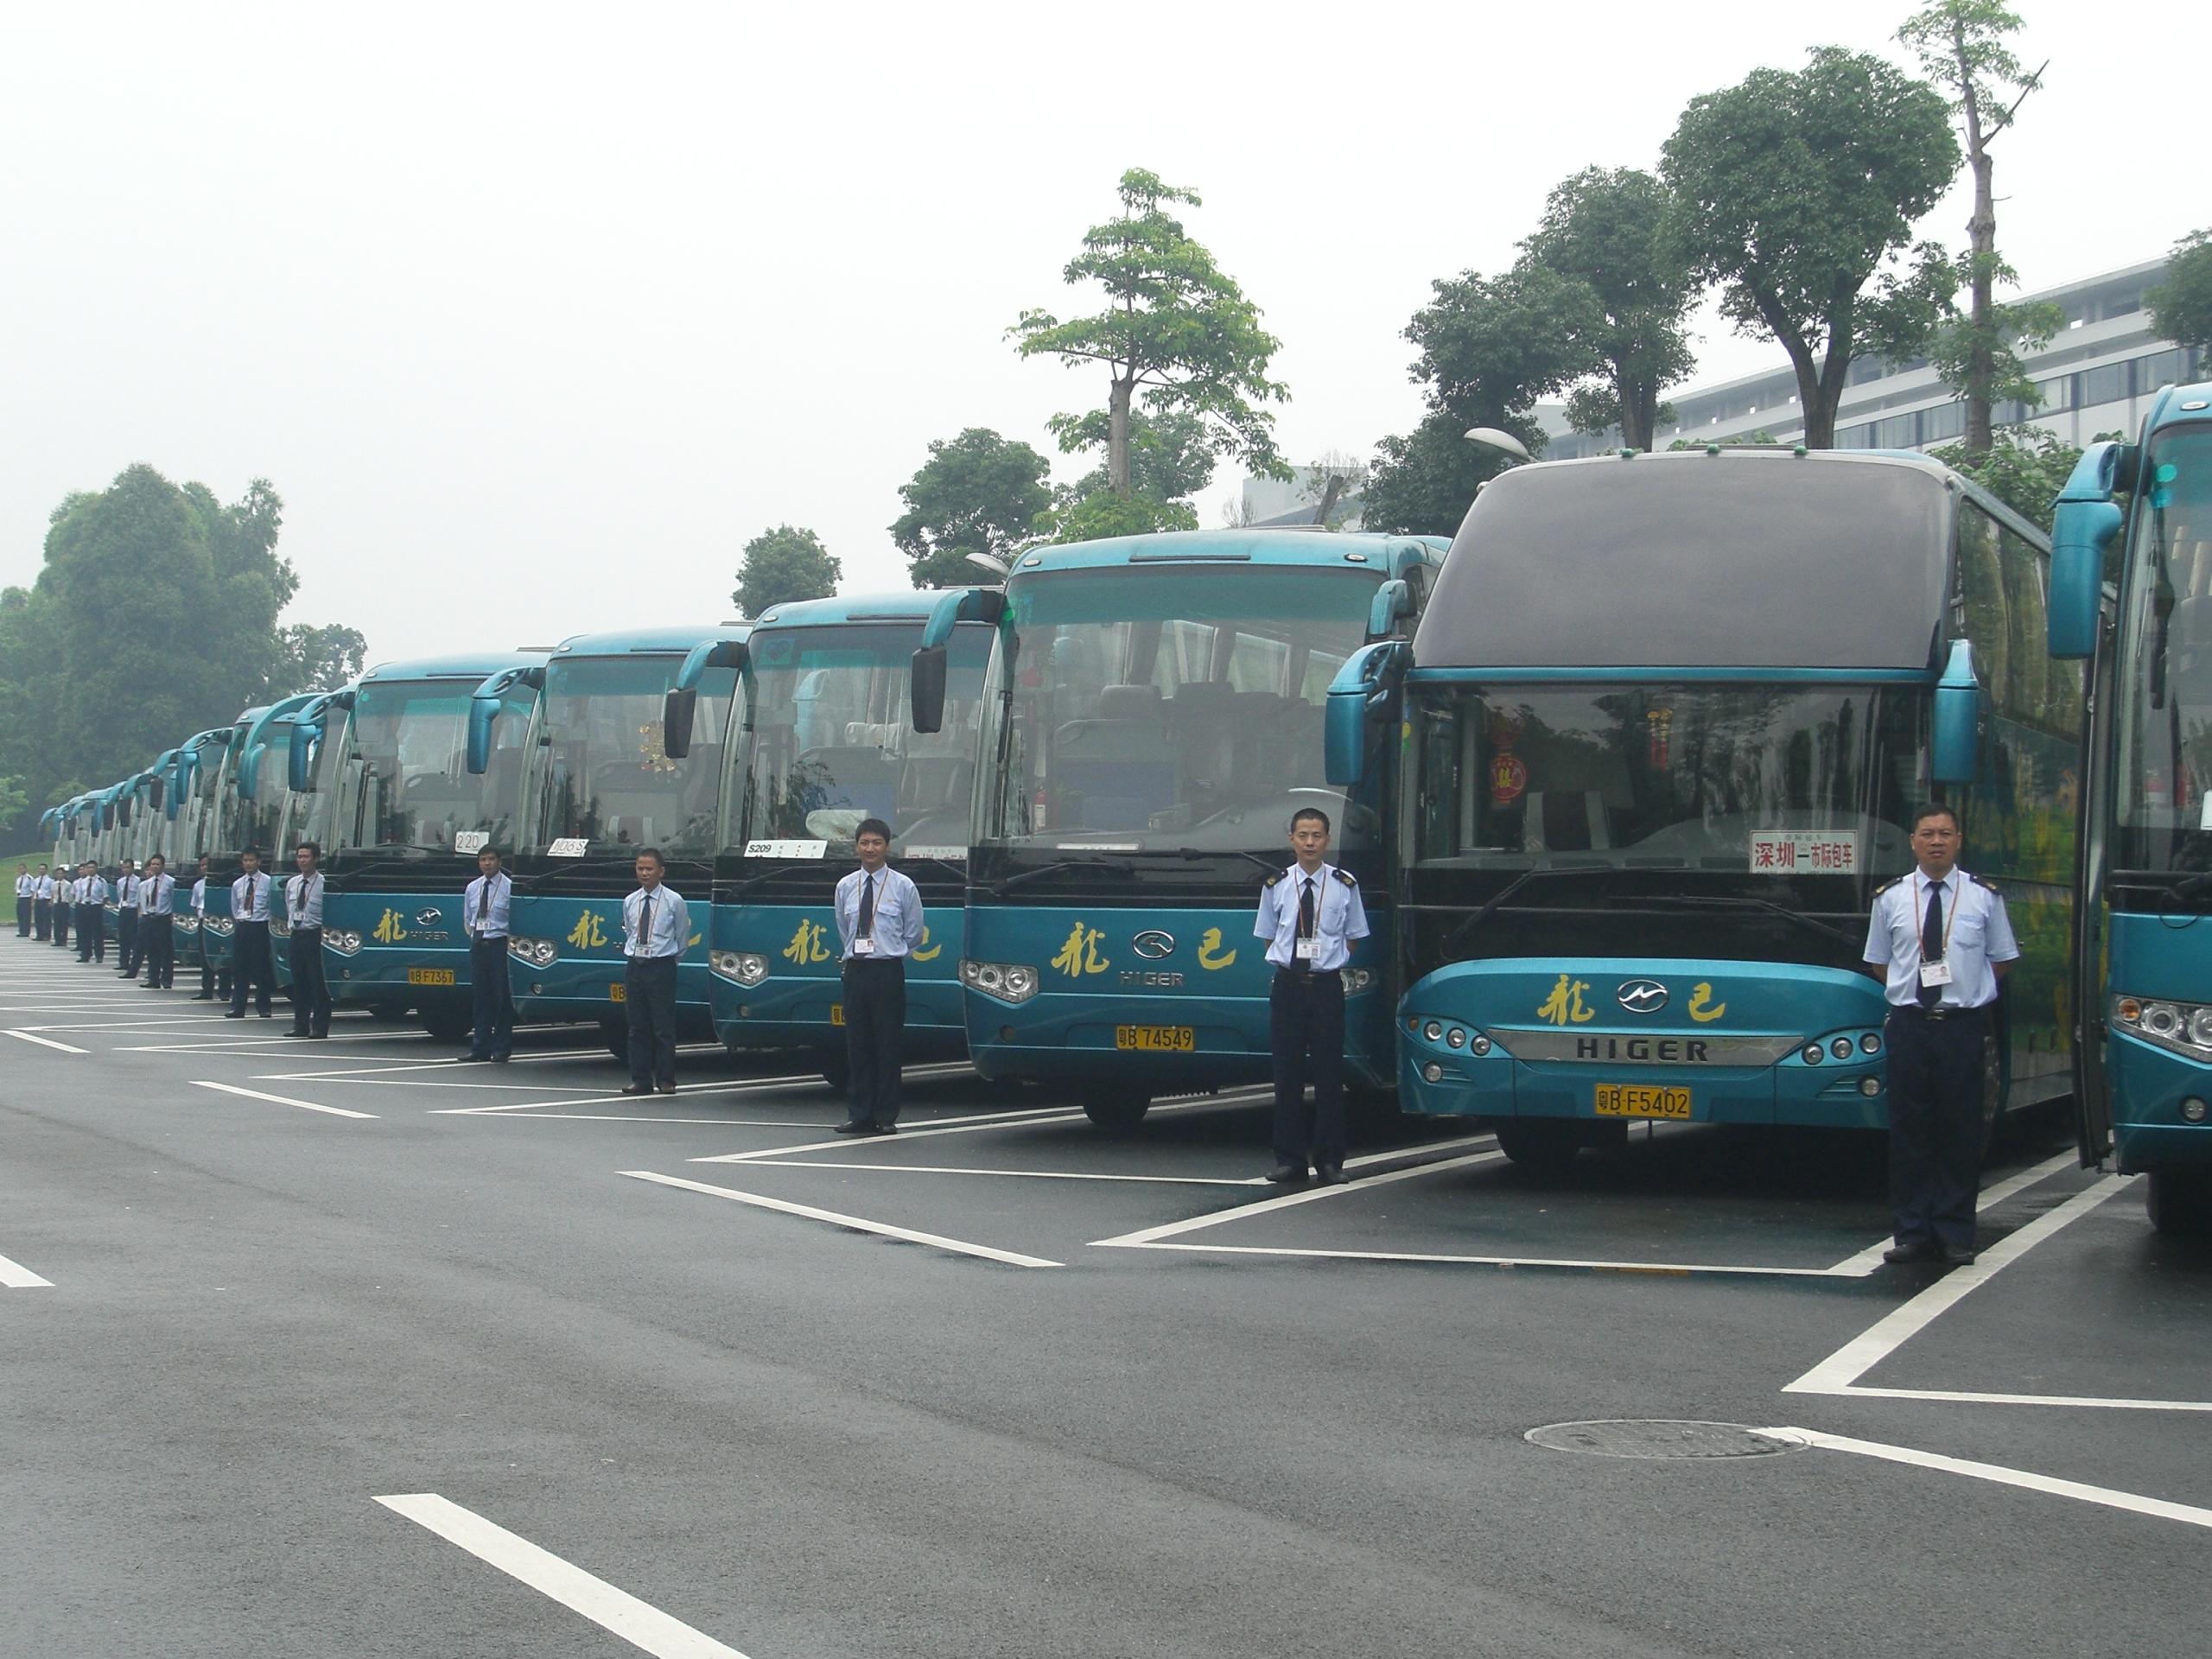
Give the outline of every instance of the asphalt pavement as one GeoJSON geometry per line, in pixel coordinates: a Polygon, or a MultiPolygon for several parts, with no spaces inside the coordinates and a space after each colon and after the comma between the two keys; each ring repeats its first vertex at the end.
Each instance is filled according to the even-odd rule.
{"type": "Polygon", "coordinates": [[[682,1052],[679,1095],[633,1102],[593,1032],[525,1029],[510,1065],[462,1065],[416,1032],[342,1014],[325,1042],[158,992],[11,936],[0,937],[0,1656],[1169,1656],[2056,1655],[2193,1651],[2204,1630],[2212,1532],[2212,1252],[2152,1236],[2136,1184],[2082,1170],[2050,1128],[2012,1138],[1988,1172],[1980,1262],[1962,1270],[1885,1268],[1880,1147],[1861,1138],[1661,1128],[1548,1180],[1507,1164],[1488,1137],[1453,1123],[1397,1129],[1358,1145],[1345,1187],[1269,1188],[1266,1102],[1254,1090],[1164,1102],[1134,1135],[1104,1136],[1064,1096],[917,1067],[899,1135],[855,1141],[832,1135],[842,1103],[791,1057],[682,1052]]]}

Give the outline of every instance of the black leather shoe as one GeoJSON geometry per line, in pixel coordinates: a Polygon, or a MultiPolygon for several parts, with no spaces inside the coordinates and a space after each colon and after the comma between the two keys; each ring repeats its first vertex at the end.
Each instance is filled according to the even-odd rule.
{"type": "Polygon", "coordinates": [[[504,1052],[489,1057],[493,1064],[505,1064],[510,1062],[512,1056],[504,1052]]]}
{"type": "Polygon", "coordinates": [[[486,1057],[472,1052],[465,1052],[454,1058],[454,1064],[482,1063],[486,1057]]]}
{"type": "Polygon", "coordinates": [[[1332,1185],[1347,1184],[1348,1179],[1340,1166],[1325,1166],[1317,1168],[1315,1175],[1316,1184],[1323,1185],[1332,1185]]]}
{"type": "Polygon", "coordinates": [[[306,1029],[296,1027],[287,1028],[283,1034],[291,1038],[306,1038],[310,1034],[306,1029]]]}
{"type": "Polygon", "coordinates": [[[1884,1253],[1883,1262],[1891,1264],[1904,1264],[1939,1259],[1942,1254],[1942,1248],[1932,1241],[1923,1241],[1908,1244],[1902,1243],[1893,1246],[1884,1253]]]}
{"type": "Polygon", "coordinates": [[[620,1094],[624,1096],[633,1097],[651,1096],[654,1091],[650,1086],[632,1084],[620,1090],[620,1094]]]}
{"type": "Polygon", "coordinates": [[[845,1135],[871,1135],[876,1132],[873,1122],[855,1122],[848,1121],[834,1127],[832,1133],[845,1135]]]}
{"type": "Polygon", "coordinates": [[[877,1122],[873,1126],[874,1133],[880,1135],[894,1135],[899,1131],[894,1122],[877,1122]]]}
{"type": "Polygon", "coordinates": [[[242,1011],[228,1011],[223,1015],[226,1019],[233,1020],[243,1020],[245,1016],[242,1011]]]}
{"type": "Polygon", "coordinates": [[[306,1034],[312,1039],[327,1039],[329,1034],[327,1030],[314,1030],[306,1034]]]}
{"type": "Polygon", "coordinates": [[[673,1096],[678,1092],[677,1084],[671,1081],[658,1084],[658,1092],[663,1095],[673,1096]]]}
{"type": "Polygon", "coordinates": [[[1270,1171],[1265,1178],[1268,1182],[1278,1185],[1288,1185],[1304,1182],[1307,1177],[1307,1170],[1302,1166],[1281,1165],[1270,1171]]]}
{"type": "Polygon", "coordinates": [[[194,995],[190,1000],[198,1001],[213,1001],[216,1000],[213,993],[199,993],[194,995]]]}
{"type": "Polygon", "coordinates": [[[1971,1247],[1957,1247],[1944,1245],[1939,1247],[1940,1255],[1946,1263],[1955,1266],[1971,1265],[1977,1261],[1978,1251],[1971,1247]]]}

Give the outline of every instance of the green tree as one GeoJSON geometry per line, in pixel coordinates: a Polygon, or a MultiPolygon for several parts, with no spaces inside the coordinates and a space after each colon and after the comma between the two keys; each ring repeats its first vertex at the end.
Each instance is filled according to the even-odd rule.
{"type": "Polygon", "coordinates": [[[888,528],[894,542],[907,556],[917,588],[950,588],[974,583],[982,574],[964,556],[972,551],[1006,560],[1032,533],[1036,519],[1052,505],[1047,458],[1026,443],[1007,441],[993,430],[970,428],[950,441],[931,441],[926,461],[899,491],[907,510],[888,528]]]}
{"type": "Polygon", "coordinates": [[[1930,455],[1982,486],[2015,511],[2049,532],[2053,527],[2056,498],[2083,450],[2039,428],[2024,425],[1996,429],[1988,445],[1979,450],[1966,440],[1931,450],[1930,455]]]}
{"type": "MultiPolygon", "coordinates": [[[[16,830],[17,822],[29,804],[29,798],[22,779],[10,776],[0,776],[0,834],[9,834],[16,830]]],[[[21,839],[12,835],[10,839],[21,839]]]]}
{"type": "Polygon", "coordinates": [[[2212,349],[2212,230],[2198,230],[2183,238],[2171,250],[2165,280],[2145,293],[2145,305],[2159,334],[2183,345],[2212,349]]]}
{"type": "Polygon", "coordinates": [[[1196,508],[1187,502],[1165,501],[1146,493],[1122,493],[1108,488],[1084,494],[1068,489],[1039,522],[1039,530],[1054,543],[1068,543],[1109,537],[1198,529],[1196,508]]]}
{"type": "Polygon", "coordinates": [[[1410,376],[1422,388],[1428,412],[1412,434],[1382,438],[1363,494],[1363,521],[1367,529],[1403,533],[1453,534],[1481,482],[1501,470],[1503,460],[1465,442],[1469,428],[1484,424],[1510,431],[1535,454],[1541,453],[1545,435],[1532,413],[1538,399],[1582,373],[1590,359],[1556,324],[1573,299],[1573,284],[1540,264],[1525,260],[1503,276],[1489,280],[1472,271],[1433,283],[1435,300],[1414,316],[1404,334],[1419,349],[1410,376]]]}
{"type": "Polygon", "coordinates": [[[763,532],[745,544],[733,600],[744,617],[758,617],[774,604],[798,600],[832,597],[841,574],[840,561],[830,555],[815,531],[785,524],[763,532]]]}
{"type": "Polygon", "coordinates": [[[1902,268],[1893,258],[1910,245],[1913,222],[1934,207],[1958,168],[1960,156],[1942,94],[1879,58],[1821,47],[1801,73],[1761,67],[1733,87],[1693,99],[1662,149],[1662,175],[1675,194],[1672,234],[1690,270],[1721,285],[1721,308],[1743,333],[1772,336],[1793,364],[1808,446],[1833,447],[1836,413],[1851,363],[1862,355],[1901,361],[1925,345],[1956,284],[1953,264],[1939,246],[1923,243],[1902,268]]]}
{"type": "MultiPolygon", "coordinates": [[[[1200,419],[1212,454],[1239,458],[1255,473],[1280,477],[1285,469],[1272,437],[1273,415],[1258,405],[1287,399],[1287,388],[1267,377],[1269,362],[1280,342],[1260,326],[1261,312],[1166,207],[1201,205],[1196,191],[1167,185],[1154,172],[1132,168],[1118,182],[1122,214],[1085,232],[1083,251],[1063,269],[1067,284],[1096,282],[1105,291],[1106,307],[1095,315],[1063,321],[1042,309],[1025,310],[1011,331],[1021,356],[1057,355],[1071,366],[1100,363],[1109,370],[1105,450],[1109,486],[1118,494],[1132,493],[1131,424],[1139,397],[1154,416],[1185,410],[1200,419]]],[[[1064,443],[1089,417],[1062,413],[1051,424],[1064,443]]]]}
{"type": "Polygon", "coordinates": [[[296,623],[278,632],[282,657],[265,694],[271,700],[302,691],[336,690],[360,675],[365,664],[366,641],[358,630],[340,625],[317,626],[296,623]]]}
{"type": "Polygon", "coordinates": [[[2042,397],[2018,354],[2018,346],[2041,347],[2064,322],[2063,310],[2053,305],[1999,304],[1993,296],[1997,283],[2017,283],[2017,275],[1997,251],[1991,143],[2005,130],[2043,73],[2025,73],[2007,41],[2021,26],[2020,18],[1996,0],[1934,0],[1899,29],[1897,39],[1914,51],[1929,79],[1949,92],[1965,136],[1967,163],[1974,186],[1967,250],[1956,263],[1956,279],[1969,291],[1967,311],[1948,317],[1937,330],[1929,354],[1943,380],[1961,391],[1966,408],[1964,448],[1977,454],[1990,448],[1993,404],[2010,398],[2033,407],[2042,397]]]}
{"type": "MultiPolygon", "coordinates": [[[[1217,464],[1204,419],[1188,410],[1177,409],[1154,415],[1141,410],[1131,412],[1128,429],[1129,493],[1170,503],[1185,499],[1205,489],[1213,478],[1217,464]]],[[[1060,434],[1064,453],[1076,454],[1108,448],[1109,420],[1107,411],[1097,410],[1068,424],[1060,434]]],[[[1078,496],[1114,488],[1109,467],[1103,462],[1072,486],[1078,496]]]]}
{"type": "Polygon", "coordinates": [[[1557,323],[1567,345],[1586,360],[1581,374],[1596,377],[1572,388],[1568,417],[1578,431],[1596,435],[1618,425],[1625,445],[1649,451],[1662,413],[1661,391],[1690,374],[1696,362],[1688,340],[1688,319],[1697,290],[1668,232],[1670,197],[1662,181],[1642,170],[1589,168],[1567,178],[1552,190],[1537,231],[1522,245],[1526,257],[1564,281],[1557,323]]]}

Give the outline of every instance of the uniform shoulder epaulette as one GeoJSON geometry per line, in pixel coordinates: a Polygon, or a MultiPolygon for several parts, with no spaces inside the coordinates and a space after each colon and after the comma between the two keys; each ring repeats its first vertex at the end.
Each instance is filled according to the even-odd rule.
{"type": "Polygon", "coordinates": [[[1279,884],[1283,879],[1283,872],[1274,872],[1263,880],[1263,887],[1271,889],[1279,884]]]}
{"type": "Polygon", "coordinates": [[[1897,885],[1905,879],[1900,875],[1883,883],[1873,890],[1873,896],[1878,897],[1897,885]]]}
{"type": "Polygon", "coordinates": [[[1355,877],[1347,870],[1340,867],[1334,870],[1335,877],[1347,886],[1356,887],[1357,884],[1355,877]]]}
{"type": "Polygon", "coordinates": [[[1993,883],[1978,875],[1969,874],[1968,879],[1974,884],[2001,897],[2001,890],[1993,883]]]}

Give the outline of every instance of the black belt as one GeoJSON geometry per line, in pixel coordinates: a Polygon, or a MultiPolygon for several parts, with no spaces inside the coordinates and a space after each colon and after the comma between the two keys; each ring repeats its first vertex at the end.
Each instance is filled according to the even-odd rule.
{"type": "Polygon", "coordinates": [[[1890,1009],[1892,1014],[1910,1016],[1933,1022],[1940,1022],[1949,1019],[1983,1014],[1987,1012],[1992,1005],[1986,1004],[1970,1007],[1939,1006],[1932,1009],[1916,1005],[1892,1005],[1890,1009]]]}
{"type": "Polygon", "coordinates": [[[295,936],[311,933],[319,934],[322,930],[320,924],[309,925],[294,923],[290,930],[295,936]]]}
{"type": "Polygon", "coordinates": [[[1324,978],[1340,978],[1342,969],[1318,969],[1279,966],[1275,969],[1276,977],[1300,981],[1308,981],[1324,978]]]}

